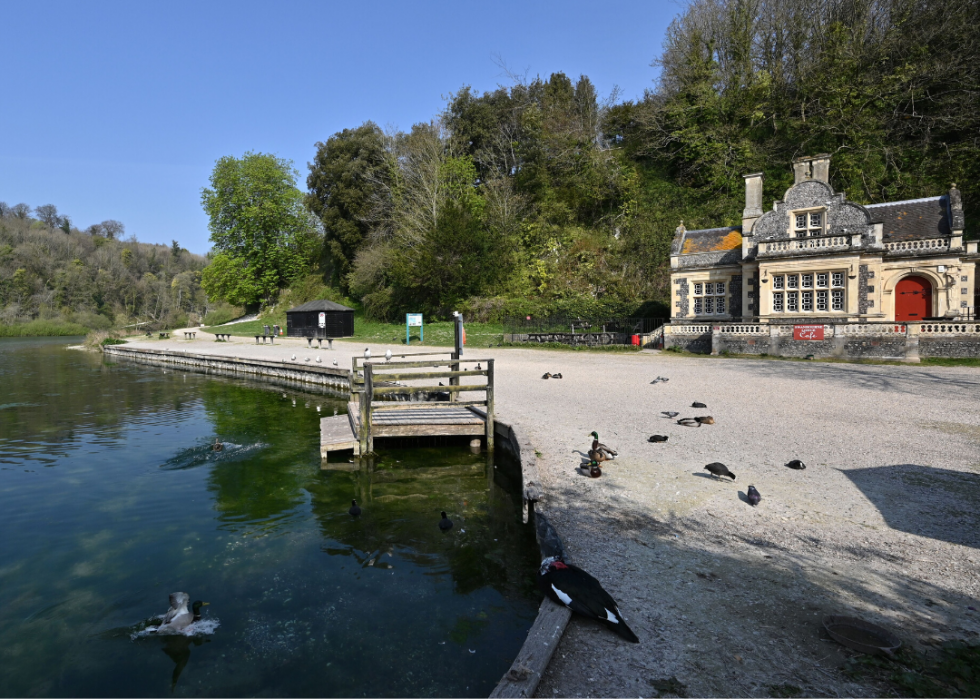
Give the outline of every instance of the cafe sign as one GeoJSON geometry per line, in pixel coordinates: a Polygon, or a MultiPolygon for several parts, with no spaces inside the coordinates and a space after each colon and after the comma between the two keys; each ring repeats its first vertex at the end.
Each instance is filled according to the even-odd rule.
{"type": "Polygon", "coordinates": [[[794,340],[824,340],[824,327],[822,324],[818,325],[814,324],[806,325],[794,325],[793,330],[793,336],[794,340]]]}

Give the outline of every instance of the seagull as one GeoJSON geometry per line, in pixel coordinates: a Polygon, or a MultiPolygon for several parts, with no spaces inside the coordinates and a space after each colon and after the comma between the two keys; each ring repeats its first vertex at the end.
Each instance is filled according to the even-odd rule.
{"type": "Polygon", "coordinates": [[[294,354],[291,355],[291,360],[296,360],[296,355],[294,354]]]}
{"type": "Polygon", "coordinates": [[[303,360],[306,362],[310,362],[311,361],[309,357],[307,357],[303,360]]]}
{"type": "Polygon", "coordinates": [[[761,501],[761,495],[757,489],[752,485],[748,485],[747,499],[750,505],[755,506],[761,501]]]}
{"type": "Polygon", "coordinates": [[[392,353],[390,349],[388,349],[385,354],[385,358],[386,362],[390,361],[392,357],[392,353]]]}
{"type": "Polygon", "coordinates": [[[316,361],[317,363],[321,363],[322,361],[320,356],[316,356],[315,362],[316,361]]]}
{"type": "Polygon", "coordinates": [[[729,471],[725,465],[719,462],[714,462],[705,466],[704,469],[709,471],[713,475],[719,477],[730,477],[733,481],[737,480],[735,474],[729,471]]]}
{"type": "Polygon", "coordinates": [[[676,417],[680,413],[673,411],[662,411],[662,414],[671,419],[676,417]]]}
{"type": "Polygon", "coordinates": [[[786,465],[787,467],[798,470],[804,470],[806,467],[804,463],[801,460],[796,459],[789,461],[786,465]]]}
{"type": "Polygon", "coordinates": [[[335,358],[332,362],[333,367],[334,366],[338,366],[338,362],[335,358]]]}
{"type": "Polygon", "coordinates": [[[364,358],[365,360],[370,359],[371,355],[371,352],[369,348],[366,348],[364,352],[364,358]]]}

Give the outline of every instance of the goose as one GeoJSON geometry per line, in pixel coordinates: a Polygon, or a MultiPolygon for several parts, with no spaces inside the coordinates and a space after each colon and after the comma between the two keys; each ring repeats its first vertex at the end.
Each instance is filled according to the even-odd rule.
{"type": "Polygon", "coordinates": [[[447,513],[443,510],[441,513],[441,519],[438,525],[441,530],[445,532],[450,530],[453,526],[453,522],[447,517],[447,513]]]}
{"type": "Polygon", "coordinates": [[[355,498],[355,500],[352,500],[352,505],[349,510],[349,514],[353,517],[358,517],[361,513],[361,509],[358,505],[355,498]]]}
{"type": "Polygon", "coordinates": [[[591,450],[602,453],[608,458],[618,456],[618,452],[615,450],[599,442],[598,432],[594,431],[587,436],[592,436],[593,440],[591,450]]]}
{"type": "Polygon", "coordinates": [[[627,625],[615,601],[603,588],[599,581],[583,570],[573,565],[565,563],[556,556],[543,559],[539,572],[538,584],[541,590],[555,602],[563,604],[573,612],[598,621],[602,623],[627,641],[638,643],[639,639],[627,625]]]}
{"type": "Polygon", "coordinates": [[[712,475],[720,478],[725,477],[730,477],[733,481],[737,480],[735,474],[729,471],[729,469],[723,464],[719,462],[713,462],[705,466],[704,469],[709,471],[712,475]]]}
{"type": "Polygon", "coordinates": [[[170,606],[160,625],[156,627],[151,627],[146,630],[160,634],[173,634],[182,632],[193,622],[200,619],[200,608],[209,604],[198,600],[192,604],[192,609],[188,611],[189,594],[182,592],[176,592],[169,596],[170,606]]]}

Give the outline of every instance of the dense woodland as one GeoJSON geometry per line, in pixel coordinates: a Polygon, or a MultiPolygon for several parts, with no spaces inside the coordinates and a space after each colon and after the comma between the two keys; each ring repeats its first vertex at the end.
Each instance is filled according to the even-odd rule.
{"type": "MultiPolygon", "coordinates": [[[[832,184],[860,204],[944,194],[954,181],[963,193],[969,238],[980,218],[980,4],[973,0],[692,0],[671,23],[658,58],[659,80],[637,101],[599,94],[587,76],[509,77],[508,84],[483,94],[464,86],[451,95],[443,112],[405,132],[384,131],[371,121],[339,131],[316,145],[303,194],[297,187],[291,165],[272,156],[252,153],[220,160],[201,200],[210,217],[214,251],[202,280],[212,300],[269,307],[307,297],[301,288],[353,300],[372,319],[394,319],[407,310],[441,317],[458,308],[479,321],[526,313],[667,315],[670,240],[681,219],[688,229],[741,223],[744,173],[765,172],[765,207],[792,183],[790,160],[801,155],[830,153],[832,184]]],[[[209,301],[199,284],[206,260],[171,248],[120,241],[103,227],[80,233],[50,210],[6,206],[0,226],[0,324],[52,314],[110,320],[173,322],[208,311],[209,301]]]]}

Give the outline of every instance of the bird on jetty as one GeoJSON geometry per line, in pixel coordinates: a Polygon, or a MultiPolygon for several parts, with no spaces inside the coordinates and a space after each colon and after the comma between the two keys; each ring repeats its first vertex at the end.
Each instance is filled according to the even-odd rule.
{"type": "Polygon", "coordinates": [[[711,425],[715,424],[715,419],[711,416],[694,417],[694,419],[700,424],[704,424],[711,425]]]}
{"type": "Polygon", "coordinates": [[[704,469],[709,471],[713,475],[719,477],[730,477],[733,481],[737,480],[735,474],[729,471],[729,469],[723,464],[719,462],[713,462],[705,466],[704,469]]]}
{"type": "Polygon", "coordinates": [[[661,415],[662,414],[664,415],[668,418],[675,418],[679,413],[675,411],[662,411],[661,415]]]}
{"type": "Polygon", "coordinates": [[[318,355],[315,360],[317,363],[321,363],[322,361],[320,356],[318,355]]]}
{"type": "Polygon", "coordinates": [[[170,606],[160,625],[156,627],[149,627],[147,631],[163,634],[169,634],[180,633],[192,623],[200,619],[200,608],[209,604],[198,600],[192,604],[192,609],[188,611],[189,594],[182,592],[176,592],[169,595],[170,606]]]}
{"type": "Polygon", "coordinates": [[[392,357],[392,353],[390,349],[388,349],[385,354],[385,358],[386,362],[390,361],[392,357]]]}
{"type": "Polygon", "coordinates": [[[364,353],[364,358],[365,360],[370,359],[371,355],[371,352],[369,348],[365,348],[364,353]]]}
{"type": "Polygon", "coordinates": [[[700,402],[695,401],[691,406],[693,408],[707,408],[706,404],[704,404],[700,402]]]}
{"type": "Polygon", "coordinates": [[[803,470],[807,467],[801,460],[795,459],[790,461],[785,465],[789,468],[799,470],[803,470]]]}
{"type": "Polygon", "coordinates": [[[332,362],[333,367],[334,366],[338,366],[338,362],[335,358],[332,362]]]}
{"type": "Polygon", "coordinates": [[[669,437],[665,435],[653,435],[648,438],[648,442],[655,443],[662,443],[668,441],[669,437]]]}
{"type": "Polygon", "coordinates": [[[349,510],[349,514],[353,517],[356,517],[360,515],[362,511],[358,505],[356,499],[352,500],[352,505],[349,510]]]}
{"type": "Polygon", "coordinates": [[[296,355],[294,354],[291,355],[291,360],[295,361],[296,359],[296,355]]]}
{"type": "Polygon", "coordinates": [[[478,363],[475,368],[476,371],[482,371],[482,368],[481,363],[478,363]]]}
{"type": "Polygon", "coordinates": [[[448,517],[446,512],[442,510],[441,515],[441,519],[438,525],[441,530],[445,532],[450,530],[453,526],[453,522],[448,517]]]}
{"type": "Polygon", "coordinates": [[[311,361],[310,357],[305,357],[304,361],[306,362],[310,362],[311,361]]]}
{"type": "Polygon", "coordinates": [[[755,506],[761,501],[761,495],[757,489],[753,485],[749,485],[747,493],[747,499],[750,505],[755,506]]]}
{"type": "Polygon", "coordinates": [[[223,445],[216,436],[215,441],[211,446],[211,449],[216,452],[218,452],[222,450],[223,449],[223,445]]]}
{"type": "Polygon", "coordinates": [[[543,559],[538,582],[541,590],[554,601],[564,605],[574,612],[602,623],[627,641],[638,643],[639,639],[627,625],[615,601],[603,588],[598,580],[580,568],[563,562],[556,556],[543,559]]]}
{"type": "Polygon", "coordinates": [[[602,459],[596,459],[597,461],[608,460],[618,455],[618,452],[599,442],[598,432],[594,431],[587,436],[592,436],[593,440],[590,452],[590,457],[594,451],[601,454],[605,457],[602,459]]]}

